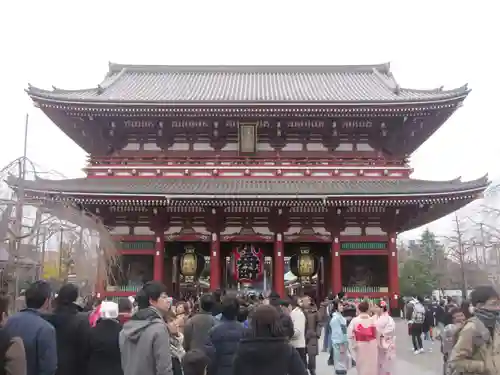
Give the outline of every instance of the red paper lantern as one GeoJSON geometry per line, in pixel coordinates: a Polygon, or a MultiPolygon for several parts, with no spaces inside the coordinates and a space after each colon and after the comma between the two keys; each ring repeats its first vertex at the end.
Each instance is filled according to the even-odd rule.
{"type": "Polygon", "coordinates": [[[237,281],[245,283],[252,283],[260,279],[263,273],[264,257],[261,250],[252,245],[245,244],[239,247],[235,248],[233,252],[234,256],[234,274],[237,281]]]}

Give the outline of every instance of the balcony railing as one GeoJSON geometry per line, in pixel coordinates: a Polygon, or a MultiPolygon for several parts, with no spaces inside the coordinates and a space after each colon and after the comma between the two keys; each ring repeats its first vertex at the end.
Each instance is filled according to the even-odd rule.
{"type": "Polygon", "coordinates": [[[182,165],[189,166],[197,165],[212,166],[250,166],[254,165],[265,166],[337,166],[341,165],[346,166],[378,166],[382,167],[387,166],[406,167],[406,160],[390,160],[382,158],[372,159],[356,158],[352,157],[334,158],[318,158],[312,157],[296,158],[246,157],[221,157],[215,156],[212,158],[207,156],[203,157],[187,157],[183,158],[165,157],[158,156],[156,157],[92,157],[88,159],[89,166],[129,165],[176,166],[182,165]]]}
{"type": "Polygon", "coordinates": [[[126,285],[117,285],[119,286],[107,285],[106,288],[106,292],[136,292],[140,291],[143,285],[141,284],[130,284],[126,285]]]}
{"type": "Polygon", "coordinates": [[[389,292],[388,287],[370,286],[343,286],[342,290],[346,293],[387,293],[389,292]]]}

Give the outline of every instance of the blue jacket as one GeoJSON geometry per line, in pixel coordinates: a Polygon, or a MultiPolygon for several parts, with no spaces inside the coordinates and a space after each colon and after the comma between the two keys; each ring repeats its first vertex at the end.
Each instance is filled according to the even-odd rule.
{"type": "Polygon", "coordinates": [[[5,328],[12,337],[20,337],[23,341],[26,353],[27,369],[27,375],[55,375],[57,368],[57,355],[56,336],[54,327],[41,316],[40,312],[34,309],[24,309],[8,318],[5,328]]]}
{"type": "Polygon", "coordinates": [[[205,346],[205,350],[211,360],[211,363],[207,370],[208,375],[233,375],[233,359],[237,349],[240,340],[244,335],[246,331],[243,324],[237,321],[229,321],[222,317],[220,324],[213,327],[209,332],[209,336],[205,346]]]}
{"type": "Polygon", "coordinates": [[[340,312],[336,312],[332,314],[330,322],[331,344],[335,345],[338,344],[344,344],[348,342],[347,331],[347,322],[340,312]]]}

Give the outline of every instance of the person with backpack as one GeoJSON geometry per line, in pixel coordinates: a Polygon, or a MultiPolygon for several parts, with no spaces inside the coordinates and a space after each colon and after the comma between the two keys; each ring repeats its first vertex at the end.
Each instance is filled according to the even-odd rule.
{"type": "Polygon", "coordinates": [[[51,292],[50,285],[44,281],[36,281],[27,288],[25,295],[26,308],[10,316],[3,328],[12,337],[19,337],[22,339],[25,351],[27,370],[27,375],[55,375],[58,361],[57,354],[56,333],[54,327],[43,317],[50,304],[51,292]]]}
{"type": "Polygon", "coordinates": [[[412,341],[414,349],[414,354],[419,354],[424,352],[423,345],[422,341],[423,327],[425,321],[425,317],[426,311],[423,305],[423,299],[420,295],[414,304],[410,322],[409,321],[410,327],[409,331],[412,337],[412,341]]]}
{"type": "Polygon", "coordinates": [[[489,375],[498,374],[500,367],[500,353],[499,349],[500,335],[500,297],[497,291],[490,285],[476,287],[471,293],[470,296],[471,305],[473,306],[474,316],[466,320],[463,326],[457,333],[457,338],[454,346],[450,353],[448,362],[451,374],[489,375]]]}

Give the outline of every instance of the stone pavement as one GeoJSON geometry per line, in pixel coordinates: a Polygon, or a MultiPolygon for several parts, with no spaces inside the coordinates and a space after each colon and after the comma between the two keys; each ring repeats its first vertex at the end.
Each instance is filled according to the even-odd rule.
{"type": "MultiPolygon", "coordinates": [[[[394,375],[404,374],[405,375],[442,375],[442,358],[440,352],[439,342],[423,342],[427,352],[417,355],[413,354],[411,339],[408,335],[406,323],[402,321],[397,321],[397,361],[394,375]]],[[[317,358],[317,375],[334,375],[334,371],[333,367],[327,365],[327,353],[321,353],[317,358]]],[[[356,375],[356,370],[354,369],[349,372],[349,375],[356,375]]]]}

